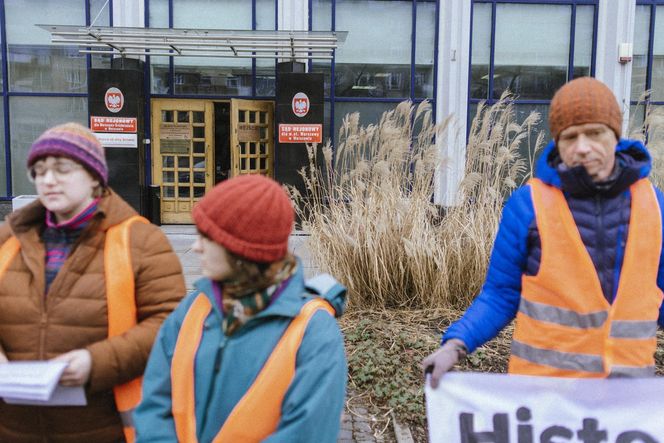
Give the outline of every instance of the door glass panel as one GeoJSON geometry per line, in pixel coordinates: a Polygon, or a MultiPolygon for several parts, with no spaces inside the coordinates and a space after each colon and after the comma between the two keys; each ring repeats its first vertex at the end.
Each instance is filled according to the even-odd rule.
{"type": "Polygon", "coordinates": [[[188,171],[186,172],[179,172],[178,175],[178,182],[181,183],[188,183],[190,180],[190,172],[188,171]]]}
{"type": "Polygon", "coordinates": [[[162,111],[162,122],[173,122],[173,111],[169,111],[165,110],[166,111],[162,111]]]}
{"type": "Polygon", "coordinates": [[[205,128],[203,127],[194,127],[193,130],[193,134],[194,138],[204,138],[205,136],[205,128]]]}
{"type": "Polygon", "coordinates": [[[204,112],[200,111],[194,111],[193,114],[193,122],[196,123],[204,123],[204,112]]]}
{"type": "Polygon", "coordinates": [[[193,144],[193,152],[202,154],[205,153],[205,142],[201,141],[194,141],[193,144]]]}
{"type": "Polygon", "coordinates": [[[190,198],[190,188],[188,187],[184,187],[180,186],[179,188],[178,186],[178,197],[181,198],[190,198]]]}
{"type": "Polygon", "coordinates": [[[203,197],[205,193],[205,188],[203,187],[194,187],[194,197],[197,198],[203,197]]]}
{"type": "Polygon", "coordinates": [[[181,123],[188,123],[189,121],[189,112],[187,111],[178,111],[177,116],[178,114],[178,122],[181,123]]]}
{"type": "Polygon", "coordinates": [[[167,168],[171,168],[174,167],[174,158],[175,157],[166,155],[162,157],[162,166],[167,168]]]}
{"type": "Polygon", "coordinates": [[[163,196],[167,198],[173,198],[175,197],[174,192],[174,187],[170,186],[163,186],[162,188],[163,192],[163,196]]]}
{"type": "Polygon", "coordinates": [[[189,168],[189,164],[190,164],[189,160],[190,160],[188,156],[179,156],[178,159],[178,168],[189,168]]]}

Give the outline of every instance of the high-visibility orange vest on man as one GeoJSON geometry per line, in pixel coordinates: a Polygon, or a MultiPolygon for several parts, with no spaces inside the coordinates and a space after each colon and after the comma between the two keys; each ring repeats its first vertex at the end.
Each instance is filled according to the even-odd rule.
{"type": "Polygon", "coordinates": [[[505,205],[484,286],[464,316],[446,331],[441,348],[424,360],[423,365],[432,371],[432,386],[436,386],[441,376],[464,356],[495,336],[504,327],[516,318],[508,372],[519,374],[568,377],[645,377],[654,375],[657,325],[664,326],[662,240],[664,196],[648,179],[652,164],[649,152],[640,141],[620,139],[623,121],[619,105],[607,86],[592,78],[579,78],[566,84],[554,95],[549,114],[549,124],[553,139],[539,157],[533,179],[515,191],[505,205]]]}

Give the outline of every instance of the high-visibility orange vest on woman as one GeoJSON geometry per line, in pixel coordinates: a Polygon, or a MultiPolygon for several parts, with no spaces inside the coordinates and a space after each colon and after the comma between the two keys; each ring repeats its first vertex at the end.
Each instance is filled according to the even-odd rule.
{"type": "Polygon", "coordinates": [[[541,241],[542,253],[538,275],[522,277],[522,290],[509,363],[509,372],[517,374],[584,378],[618,376],[641,377],[654,375],[657,322],[663,294],[656,284],[662,239],[662,221],[654,188],[647,179],[641,179],[631,186],[631,213],[623,263],[617,292],[612,305],[604,297],[596,270],[583,242],[563,193],[557,188],[545,184],[538,179],[532,179],[530,183],[537,226],[541,241]]]}
{"type": "MultiPolygon", "coordinates": [[[[297,353],[310,319],[320,309],[334,316],[334,310],[329,303],[319,298],[314,298],[302,306],[299,314],[292,320],[249,389],[235,406],[215,437],[212,443],[231,442],[259,442],[266,438],[277,429],[281,416],[281,405],[295,374],[297,353]]],[[[205,294],[199,294],[187,312],[178,335],[172,360],[171,375],[172,399],[172,410],[178,442],[197,443],[195,408],[195,386],[194,363],[206,320],[213,307],[205,294]]]]}
{"type": "MultiPolygon", "coordinates": [[[[129,238],[131,224],[135,222],[149,223],[144,217],[134,216],[108,229],[106,236],[104,252],[104,261],[108,319],[108,338],[122,334],[137,324],[134,275],[132,269],[129,238]]],[[[133,410],[141,402],[141,376],[126,383],[114,387],[114,395],[116,403],[122,421],[126,442],[131,443],[135,442],[135,435],[132,417],[133,410]]],[[[0,280],[13,259],[20,252],[20,242],[14,237],[10,237],[0,248],[0,280]]]]}

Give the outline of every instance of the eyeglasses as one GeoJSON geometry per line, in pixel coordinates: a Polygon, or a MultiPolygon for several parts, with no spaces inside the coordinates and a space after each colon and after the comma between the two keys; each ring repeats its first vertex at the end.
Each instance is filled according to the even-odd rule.
{"type": "Polygon", "coordinates": [[[54,176],[57,180],[62,180],[66,178],[75,171],[83,168],[82,165],[75,162],[64,160],[57,160],[48,167],[45,162],[37,162],[28,169],[28,178],[33,182],[44,177],[50,169],[54,176]]]}

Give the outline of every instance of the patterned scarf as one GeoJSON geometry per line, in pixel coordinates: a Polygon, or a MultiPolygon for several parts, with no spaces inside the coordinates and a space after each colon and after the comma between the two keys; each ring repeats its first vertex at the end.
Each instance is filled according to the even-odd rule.
{"type": "Polygon", "coordinates": [[[57,223],[54,214],[47,210],[46,213],[46,227],[42,234],[42,239],[45,246],[45,292],[47,293],[52,283],[69,255],[73,246],[96,213],[99,199],[94,199],[90,204],[78,214],[71,219],[61,223],[57,223]]]}
{"type": "Polygon", "coordinates": [[[297,262],[294,256],[288,254],[282,260],[271,263],[262,273],[256,264],[246,263],[239,264],[242,269],[238,273],[242,276],[232,281],[219,282],[218,287],[220,291],[221,304],[224,315],[222,327],[225,335],[230,336],[235,332],[251,318],[266,308],[278,297],[290,278],[296,272],[297,262]]]}

